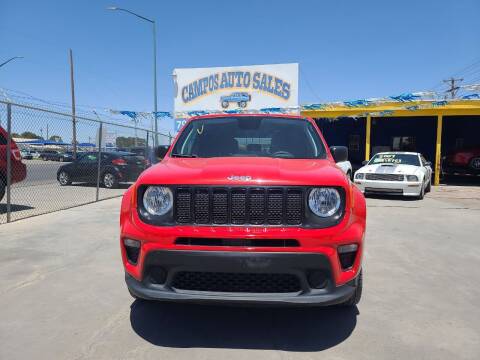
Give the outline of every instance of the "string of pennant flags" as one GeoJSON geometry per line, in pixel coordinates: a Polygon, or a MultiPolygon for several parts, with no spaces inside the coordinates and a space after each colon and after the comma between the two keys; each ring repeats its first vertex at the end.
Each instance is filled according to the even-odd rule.
{"type": "MultiPolygon", "coordinates": [[[[476,93],[465,95],[460,98],[456,99],[441,100],[435,99],[436,92],[416,92],[412,93],[404,93],[399,95],[382,98],[361,99],[338,102],[306,104],[294,107],[285,107],[287,108],[274,107],[255,109],[212,110],[198,110],[183,112],[170,112],[166,111],[150,112],[142,112],[126,111],[110,110],[112,113],[125,115],[135,120],[138,116],[148,117],[156,116],[158,118],[188,118],[193,116],[197,116],[213,114],[232,114],[251,113],[282,114],[297,113],[301,111],[324,110],[332,109],[341,106],[348,108],[359,108],[369,106],[381,105],[387,102],[397,102],[404,105],[395,109],[400,110],[405,110],[414,111],[422,109],[441,107],[457,101],[468,100],[480,100],[480,93],[476,93]],[[409,104],[421,100],[427,101],[426,103],[418,104],[409,104]]],[[[394,110],[384,110],[358,114],[351,117],[363,117],[368,115],[375,116],[389,116],[393,114],[394,110]]]]}

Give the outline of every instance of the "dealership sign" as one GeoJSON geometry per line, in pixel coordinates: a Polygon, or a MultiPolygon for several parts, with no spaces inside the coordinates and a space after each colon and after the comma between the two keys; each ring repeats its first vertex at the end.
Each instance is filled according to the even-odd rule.
{"type": "Polygon", "coordinates": [[[253,111],[268,108],[278,108],[298,111],[298,63],[288,64],[261,65],[230,67],[202,68],[193,68],[175,69],[173,74],[175,83],[175,97],[174,106],[176,117],[183,117],[190,112],[201,111],[253,111]]]}

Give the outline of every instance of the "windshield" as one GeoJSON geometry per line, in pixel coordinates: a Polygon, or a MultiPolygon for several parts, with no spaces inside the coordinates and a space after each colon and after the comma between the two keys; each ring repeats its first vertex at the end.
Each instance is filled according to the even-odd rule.
{"type": "Polygon", "coordinates": [[[208,118],[191,121],[181,134],[171,154],[172,157],[198,157],[202,158],[221,157],[268,157],[301,159],[316,158],[326,158],[326,150],[318,134],[310,122],[303,119],[298,119],[267,117],[226,117],[224,118],[208,118]]]}
{"type": "Polygon", "coordinates": [[[412,154],[377,154],[370,160],[369,165],[380,164],[393,164],[391,165],[400,164],[409,165],[420,166],[418,155],[412,154]]]}

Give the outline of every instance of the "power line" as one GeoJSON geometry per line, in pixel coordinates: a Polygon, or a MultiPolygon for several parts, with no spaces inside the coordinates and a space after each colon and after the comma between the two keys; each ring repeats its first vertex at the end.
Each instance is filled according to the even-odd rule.
{"type": "Polygon", "coordinates": [[[460,82],[464,80],[463,78],[456,78],[452,77],[449,79],[443,80],[444,83],[450,83],[450,88],[444,92],[449,93],[450,93],[452,99],[455,98],[457,92],[460,88],[460,86],[458,86],[457,87],[456,82],[460,82]]]}

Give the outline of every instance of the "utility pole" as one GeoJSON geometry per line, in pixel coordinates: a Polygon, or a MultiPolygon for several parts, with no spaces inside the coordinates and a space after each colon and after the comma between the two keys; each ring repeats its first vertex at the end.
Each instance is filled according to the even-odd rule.
{"type": "Polygon", "coordinates": [[[76,127],[76,117],[75,102],[74,81],[74,69],[73,60],[72,49],[69,49],[70,69],[71,94],[72,102],[72,118],[73,134],[72,138],[73,152],[73,159],[76,159],[77,151],[76,127]]]}
{"type": "Polygon", "coordinates": [[[454,99],[458,90],[460,89],[460,86],[456,86],[456,82],[460,82],[464,80],[463,78],[455,78],[451,77],[450,79],[443,80],[444,83],[448,83],[450,84],[450,88],[444,92],[449,93],[450,93],[452,99],[454,99]]]}

